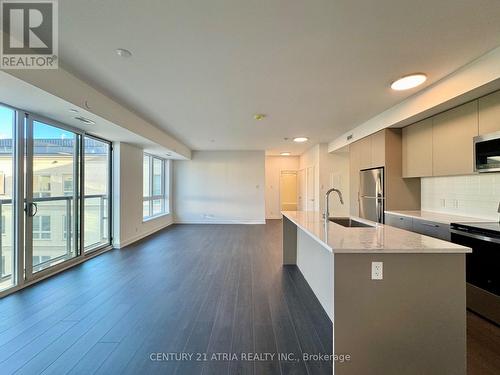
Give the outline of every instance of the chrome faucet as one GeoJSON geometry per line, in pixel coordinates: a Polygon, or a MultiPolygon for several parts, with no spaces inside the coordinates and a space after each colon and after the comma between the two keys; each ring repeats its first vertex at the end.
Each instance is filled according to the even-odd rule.
{"type": "Polygon", "coordinates": [[[339,198],[341,204],[345,204],[344,203],[341,191],[335,188],[332,188],[328,190],[325,195],[325,211],[323,215],[323,217],[325,220],[327,223],[330,217],[329,206],[329,197],[332,192],[336,192],[338,194],[339,198]]]}

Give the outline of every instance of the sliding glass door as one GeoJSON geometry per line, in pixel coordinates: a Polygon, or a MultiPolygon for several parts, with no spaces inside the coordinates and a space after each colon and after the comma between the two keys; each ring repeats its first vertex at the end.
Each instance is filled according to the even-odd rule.
{"type": "Polygon", "coordinates": [[[0,104],[0,297],[7,293],[9,289],[20,287],[25,283],[40,278],[84,259],[87,254],[110,246],[112,242],[111,231],[111,143],[60,123],[0,104]]]}
{"type": "Polygon", "coordinates": [[[47,268],[74,258],[78,255],[79,245],[79,145],[81,136],[74,132],[28,117],[26,128],[26,189],[25,250],[26,256],[25,261],[27,277],[47,268]]]}

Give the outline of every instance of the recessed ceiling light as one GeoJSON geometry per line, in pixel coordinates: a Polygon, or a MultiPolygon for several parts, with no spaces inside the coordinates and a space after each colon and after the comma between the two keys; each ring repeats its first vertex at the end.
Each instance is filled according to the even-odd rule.
{"type": "Polygon", "coordinates": [[[289,152],[281,152],[280,155],[283,156],[289,156],[292,154],[289,152]]]}
{"type": "Polygon", "coordinates": [[[254,117],[255,120],[260,121],[264,120],[267,116],[267,115],[259,113],[260,114],[255,114],[254,117]]]}
{"type": "Polygon", "coordinates": [[[421,73],[415,73],[400,78],[395,81],[391,84],[391,88],[394,90],[399,91],[410,89],[418,86],[425,82],[427,80],[427,76],[425,74],[421,73]]]}
{"type": "Polygon", "coordinates": [[[305,137],[295,137],[293,140],[294,142],[301,143],[305,142],[309,140],[309,138],[305,137]]]}
{"type": "Polygon", "coordinates": [[[77,116],[76,118],[75,116],[75,119],[80,121],[88,125],[92,125],[96,123],[94,121],[87,118],[81,116],[77,116]]]}
{"type": "Polygon", "coordinates": [[[132,56],[132,54],[129,50],[121,48],[119,48],[115,50],[115,51],[117,55],[124,58],[128,58],[132,56]]]}

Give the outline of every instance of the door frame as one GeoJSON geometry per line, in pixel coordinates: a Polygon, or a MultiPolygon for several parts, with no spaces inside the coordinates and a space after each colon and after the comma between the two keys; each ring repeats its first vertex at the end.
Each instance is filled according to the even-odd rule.
{"type": "Polygon", "coordinates": [[[83,254],[82,248],[83,240],[83,215],[82,208],[83,198],[81,193],[82,187],[81,171],[83,168],[81,140],[84,134],[82,130],[74,128],[50,119],[31,113],[26,113],[25,127],[26,131],[25,138],[26,144],[25,163],[22,163],[21,168],[25,164],[26,168],[21,174],[25,177],[25,191],[23,197],[24,205],[23,209],[24,213],[24,246],[23,250],[24,260],[24,274],[25,282],[36,280],[44,277],[48,274],[60,271],[73,262],[77,261],[83,254]],[[73,226],[73,232],[70,240],[74,245],[75,257],[33,273],[33,266],[32,262],[33,258],[33,216],[28,215],[27,205],[33,202],[33,163],[34,153],[33,122],[38,122],[50,126],[74,133],[76,137],[75,153],[73,155],[73,211],[75,220],[71,223],[73,226]],[[78,235],[82,232],[82,236],[78,235]]]}

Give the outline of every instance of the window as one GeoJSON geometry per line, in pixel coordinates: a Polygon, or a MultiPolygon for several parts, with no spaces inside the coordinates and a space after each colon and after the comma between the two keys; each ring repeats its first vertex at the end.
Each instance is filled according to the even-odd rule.
{"type": "Polygon", "coordinates": [[[0,195],[5,195],[6,191],[5,190],[5,173],[2,171],[0,171],[0,195]]]}
{"type": "Polygon", "coordinates": [[[42,215],[40,216],[33,216],[33,240],[51,240],[51,217],[47,215],[42,215]]]}
{"type": "Polygon", "coordinates": [[[51,179],[50,175],[39,175],[34,178],[33,197],[39,198],[50,197],[51,195],[51,179]]]}
{"type": "Polygon", "coordinates": [[[33,265],[38,265],[45,262],[49,261],[52,258],[49,256],[33,256],[33,265]]]}
{"type": "Polygon", "coordinates": [[[64,175],[62,176],[63,188],[63,195],[66,196],[72,196],[73,194],[73,176],[71,175],[64,175]]]}
{"type": "Polygon", "coordinates": [[[110,199],[110,188],[111,184],[110,179],[111,167],[110,163],[111,153],[111,143],[89,136],[85,136],[84,141],[84,179],[85,189],[84,212],[84,251],[89,252],[110,244],[110,199]]]}
{"type": "Polygon", "coordinates": [[[144,154],[143,165],[143,218],[145,219],[165,214],[169,212],[169,185],[168,181],[169,163],[168,161],[148,154],[144,154]]]}

